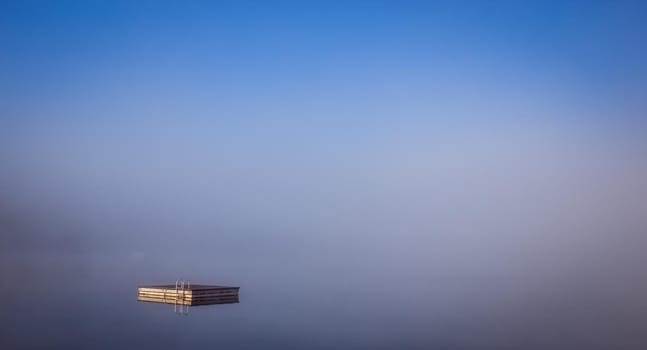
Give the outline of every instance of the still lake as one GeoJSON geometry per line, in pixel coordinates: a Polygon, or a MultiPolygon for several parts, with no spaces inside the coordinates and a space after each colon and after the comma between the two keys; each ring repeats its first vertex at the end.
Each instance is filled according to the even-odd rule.
{"type": "Polygon", "coordinates": [[[385,251],[381,251],[382,261],[368,251],[354,255],[325,255],[325,246],[285,255],[265,254],[264,259],[238,254],[209,255],[206,248],[193,255],[176,251],[171,254],[54,254],[42,252],[3,257],[14,273],[5,275],[13,284],[3,286],[4,301],[0,333],[2,349],[66,349],[70,348],[119,349],[213,348],[244,349],[427,349],[574,348],[601,349],[616,344],[623,348],[639,348],[647,338],[643,331],[646,323],[645,304],[634,294],[624,291],[624,300],[617,290],[600,293],[593,285],[603,286],[606,281],[581,279],[573,282],[556,273],[537,277],[529,273],[527,268],[492,271],[492,264],[448,267],[419,266],[413,269],[417,258],[401,256],[406,265],[397,265],[385,251]],[[240,286],[240,303],[189,307],[183,314],[172,305],[137,302],[137,285],[169,282],[188,277],[195,283],[219,283],[240,286]]]}

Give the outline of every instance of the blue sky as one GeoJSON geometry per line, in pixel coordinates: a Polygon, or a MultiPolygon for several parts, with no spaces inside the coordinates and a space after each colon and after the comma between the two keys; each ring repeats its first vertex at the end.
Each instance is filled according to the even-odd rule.
{"type": "MultiPolygon", "coordinates": [[[[345,110],[368,103],[381,110],[400,109],[400,104],[416,106],[418,114],[434,102],[434,89],[442,89],[443,100],[451,99],[462,105],[481,95],[502,105],[520,98],[547,99],[547,103],[589,109],[593,112],[580,118],[593,120],[598,109],[615,115],[598,118],[629,120],[639,118],[645,107],[641,99],[645,87],[647,54],[644,42],[646,7],[640,2],[591,1],[493,2],[124,2],[93,1],[89,2],[4,2],[1,16],[3,51],[1,62],[4,118],[85,119],[100,114],[91,107],[115,109],[108,118],[119,118],[139,109],[138,118],[156,119],[154,105],[164,109],[187,109],[190,118],[238,119],[242,116],[221,115],[216,107],[243,111],[252,105],[289,106],[309,103],[301,113],[296,109],[282,113],[285,118],[340,118],[332,115],[317,116],[317,106],[334,104],[345,110]]],[[[364,123],[376,117],[370,112],[353,114],[350,122],[364,123]]],[[[261,117],[257,110],[243,112],[245,118],[261,117]]],[[[422,118],[444,119],[434,114],[422,118]]],[[[536,117],[551,120],[551,114],[536,117]]]]}
{"type": "MultiPolygon", "coordinates": [[[[314,244],[344,236],[350,248],[335,252],[342,262],[369,240],[395,251],[425,259],[418,247],[434,246],[456,251],[457,266],[472,261],[459,242],[504,242],[509,232],[519,233],[514,242],[549,242],[551,235],[567,232],[571,243],[601,232],[594,242],[605,242],[614,227],[637,233],[644,227],[644,180],[647,176],[644,95],[647,79],[647,8],[640,2],[601,1],[483,2],[132,2],[87,1],[81,2],[3,2],[0,12],[2,51],[0,58],[0,207],[4,216],[18,222],[2,238],[28,250],[43,241],[64,251],[71,240],[89,251],[107,249],[141,258],[165,247],[146,244],[151,234],[170,240],[189,236],[197,245],[230,242],[246,259],[250,249],[271,261],[293,252],[300,243],[314,244]]],[[[500,247],[485,244],[481,256],[497,256],[500,247]]]]}

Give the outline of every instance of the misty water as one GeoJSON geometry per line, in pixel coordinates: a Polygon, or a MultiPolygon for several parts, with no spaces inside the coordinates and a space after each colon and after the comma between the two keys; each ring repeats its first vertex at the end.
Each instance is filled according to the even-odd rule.
{"type": "Polygon", "coordinates": [[[644,285],[628,273],[619,276],[617,271],[590,271],[590,275],[527,270],[533,268],[515,266],[490,272],[495,261],[513,259],[505,255],[477,262],[469,268],[451,267],[452,258],[437,259],[430,248],[426,259],[404,255],[395,259],[392,250],[367,243],[346,254],[324,242],[314,245],[293,242],[290,253],[276,245],[263,254],[260,249],[234,249],[213,244],[201,247],[170,243],[171,250],[150,258],[142,254],[90,254],[76,253],[63,256],[43,252],[27,255],[12,263],[17,275],[4,277],[10,284],[3,284],[2,342],[13,348],[96,348],[101,349],[224,347],[236,349],[272,348],[450,348],[467,349],[527,347],[532,348],[566,347],[587,344],[587,348],[605,348],[611,344],[637,348],[645,340],[643,331],[646,320],[644,295],[623,288],[644,285]],[[137,302],[137,284],[172,281],[181,271],[200,282],[233,284],[241,286],[240,303],[189,307],[184,316],[172,305],[137,302]]]}
{"type": "Polygon", "coordinates": [[[136,133],[101,133],[103,142],[87,143],[87,133],[57,134],[54,128],[46,133],[4,139],[2,191],[0,207],[2,294],[0,344],[3,349],[66,348],[128,349],[185,347],[358,349],[429,348],[468,349],[532,348],[641,349],[647,340],[647,280],[645,274],[645,194],[647,174],[644,140],[624,142],[595,133],[535,132],[464,133],[428,139],[410,132],[405,139],[366,140],[350,152],[314,148],[288,151],[290,139],[268,148],[245,143],[246,138],[220,139],[223,149],[196,131],[186,138],[151,137],[142,145],[136,133]],[[137,301],[137,285],[172,283],[176,280],[240,286],[240,303],[190,307],[187,316],[174,312],[174,306],[137,301]],[[226,157],[233,147],[240,147],[235,158],[226,157]]]}

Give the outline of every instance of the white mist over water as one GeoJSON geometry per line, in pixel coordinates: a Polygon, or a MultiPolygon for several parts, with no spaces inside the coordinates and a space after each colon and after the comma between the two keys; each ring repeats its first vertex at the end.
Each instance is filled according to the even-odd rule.
{"type": "MultiPolygon", "coordinates": [[[[416,344],[432,342],[428,328],[435,328],[441,342],[468,345],[473,342],[494,345],[535,336],[549,346],[552,340],[544,338],[547,324],[561,337],[583,341],[583,335],[601,331],[613,342],[636,334],[609,326],[644,321],[646,282],[642,268],[647,260],[642,248],[646,241],[647,144],[630,131],[596,130],[522,126],[404,131],[361,140],[348,152],[328,150],[256,133],[247,138],[225,138],[228,132],[215,129],[213,141],[203,129],[186,135],[152,127],[90,135],[80,129],[38,132],[30,137],[5,138],[3,183],[3,276],[10,281],[32,287],[48,283],[61,285],[86,284],[119,290],[118,286],[170,281],[180,277],[207,283],[231,283],[241,285],[241,304],[265,299],[257,323],[278,309],[295,311],[280,328],[285,332],[294,327],[315,338],[313,314],[327,320],[343,319],[372,334],[385,327],[416,344]],[[468,326],[474,339],[464,339],[458,334],[468,326]]],[[[355,334],[329,325],[338,336],[355,334]]]]}

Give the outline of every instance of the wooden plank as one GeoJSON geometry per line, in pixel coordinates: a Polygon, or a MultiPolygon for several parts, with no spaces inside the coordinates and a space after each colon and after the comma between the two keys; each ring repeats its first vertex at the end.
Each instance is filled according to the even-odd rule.
{"type": "Polygon", "coordinates": [[[238,291],[223,291],[205,292],[197,294],[198,293],[184,292],[181,291],[177,292],[173,291],[173,292],[146,291],[145,291],[139,291],[139,294],[154,295],[160,295],[180,297],[194,297],[211,296],[215,296],[222,295],[220,296],[233,295],[238,295],[238,291]]]}
{"type": "Polygon", "coordinates": [[[238,292],[239,288],[218,289],[214,289],[192,290],[185,290],[165,289],[143,288],[137,289],[141,292],[154,292],[179,293],[196,294],[196,295],[208,293],[215,293],[234,292],[238,292]]]}
{"type": "MultiPolygon", "coordinates": [[[[185,284],[185,290],[200,290],[223,289],[239,289],[239,287],[226,286],[218,285],[212,285],[190,284],[192,285],[185,284]]],[[[160,289],[175,290],[177,286],[173,285],[142,285],[137,288],[144,289],[160,289]]],[[[177,289],[181,289],[181,286],[178,286],[177,289]]]]}
{"type": "Polygon", "coordinates": [[[157,302],[162,303],[184,305],[200,305],[230,303],[235,303],[239,302],[238,295],[240,287],[235,287],[218,285],[186,284],[182,290],[180,286],[170,285],[143,285],[138,287],[138,301],[157,302]]]}
{"type": "Polygon", "coordinates": [[[173,299],[175,298],[153,298],[145,296],[138,296],[138,301],[151,302],[170,304],[187,305],[201,305],[218,304],[239,303],[239,297],[214,298],[199,300],[173,299]]]}

